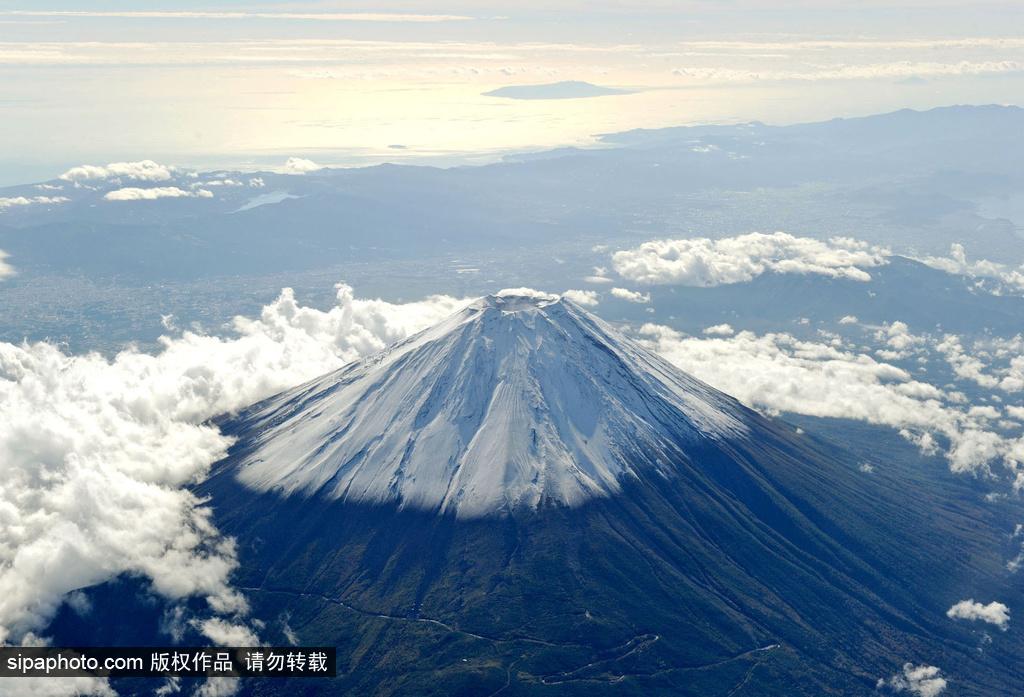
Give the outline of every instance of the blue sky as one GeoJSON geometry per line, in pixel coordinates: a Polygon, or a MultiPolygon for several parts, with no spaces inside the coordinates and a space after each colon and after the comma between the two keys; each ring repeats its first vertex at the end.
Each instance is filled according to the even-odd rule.
{"type": "Polygon", "coordinates": [[[764,2],[744,0],[729,2],[474,2],[282,3],[192,2],[164,4],[132,2],[0,2],[0,183],[46,178],[76,163],[149,158],[197,166],[252,167],[300,156],[331,164],[355,164],[400,158],[429,162],[458,162],[509,150],[591,144],[594,134],[637,127],[754,120],[785,123],[958,103],[1023,103],[1024,35],[1024,7],[1012,2],[764,2]],[[482,94],[503,86],[541,84],[573,79],[630,90],[630,94],[567,100],[511,100],[482,94]]]}

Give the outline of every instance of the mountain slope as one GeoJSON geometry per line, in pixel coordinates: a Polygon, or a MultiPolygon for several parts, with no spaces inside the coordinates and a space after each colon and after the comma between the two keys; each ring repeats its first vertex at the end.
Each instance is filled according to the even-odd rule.
{"type": "MultiPolygon", "coordinates": [[[[962,694],[1007,694],[1024,676],[1011,657],[1016,638],[978,652],[978,636],[945,618],[945,609],[974,589],[996,587],[1003,569],[996,521],[938,491],[924,492],[896,473],[864,474],[853,459],[750,410],[664,363],[584,311],[556,298],[508,295],[484,299],[440,325],[375,356],[253,407],[220,423],[239,442],[199,490],[213,499],[220,528],[239,539],[239,579],[271,636],[297,633],[300,642],[338,644],[341,678],[302,687],[311,694],[611,694],[772,695],[873,694],[877,678],[894,673],[906,661],[942,666],[962,694]]],[[[299,687],[247,681],[249,694],[292,694],[299,687]]]]}

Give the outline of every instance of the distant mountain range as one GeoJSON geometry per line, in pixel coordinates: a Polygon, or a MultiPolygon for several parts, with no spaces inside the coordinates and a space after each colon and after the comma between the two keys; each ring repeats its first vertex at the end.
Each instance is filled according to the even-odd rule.
{"type": "Polygon", "coordinates": [[[485,251],[495,254],[561,244],[587,249],[595,243],[693,234],[720,237],[744,232],[780,230],[813,237],[845,235],[920,253],[946,254],[952,241],[965,244],[970,256],[1024,262],[1024,210],[1019,199],[1024,177],[1016,163],[1023,159],[1024,110],[1016,107],[950,107],[782,127],[753,124],[637,130],[602,137],[604,148],[558,150],[479,167],[438,168],[388,165],[357,169],[321,169],[302,174],[168,171],[166,179],[139,180],[107,173],[100,179],[71,178],[0,189],[0,201],[21,201],[0,207],[0,246],[23,279],[54,273],[153,280],[175,280],[278,271],[297,272],[334,264],[485,251]],[[123,189],[165,191],[152,199],[123,189]]]}

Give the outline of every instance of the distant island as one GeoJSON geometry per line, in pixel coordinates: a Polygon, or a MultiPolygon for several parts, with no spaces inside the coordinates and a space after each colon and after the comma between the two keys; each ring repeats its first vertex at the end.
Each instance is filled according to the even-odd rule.
{"type": "Polygon", "coordinates": [[[486,96],[525,100],[586,98],[613,95],[630,94],[631,90],[600,86],[581,81],[563,81],[562,82],[534,85],[519,85],[505,86],[482,94],[486,96]]]}

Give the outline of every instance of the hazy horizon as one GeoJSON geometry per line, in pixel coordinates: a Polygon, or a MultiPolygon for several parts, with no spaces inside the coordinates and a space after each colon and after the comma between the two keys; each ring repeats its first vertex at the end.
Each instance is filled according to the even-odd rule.
{"type": "Polygon", "coordinates": [[[0,3],[0,109],[6,125],[0,136],[0,184],[43,180],[77,164],[150,159],[212,169],[255,167],[296,155],[339,167],[388,161],[463,163],[507,152],[591,144],[600,133],[679,125],[757,121],[780,125],[954,104],[1024,104],[1024,34],[1007,31],[1023,10],[1015,3],[991,2],[972,13],[945,2],[860,3],[854,12],[837,3],[625,3],[604,2],[583,6],[451,2],[428,10],[393,0],[366,10],[329,2],[261,4],[186,2],[165,10],[136,2],[0,3]],[[512,99],[484,94],[505,87],[564,82],[585,82],[624,93],[573,99],[512,99]]]}

